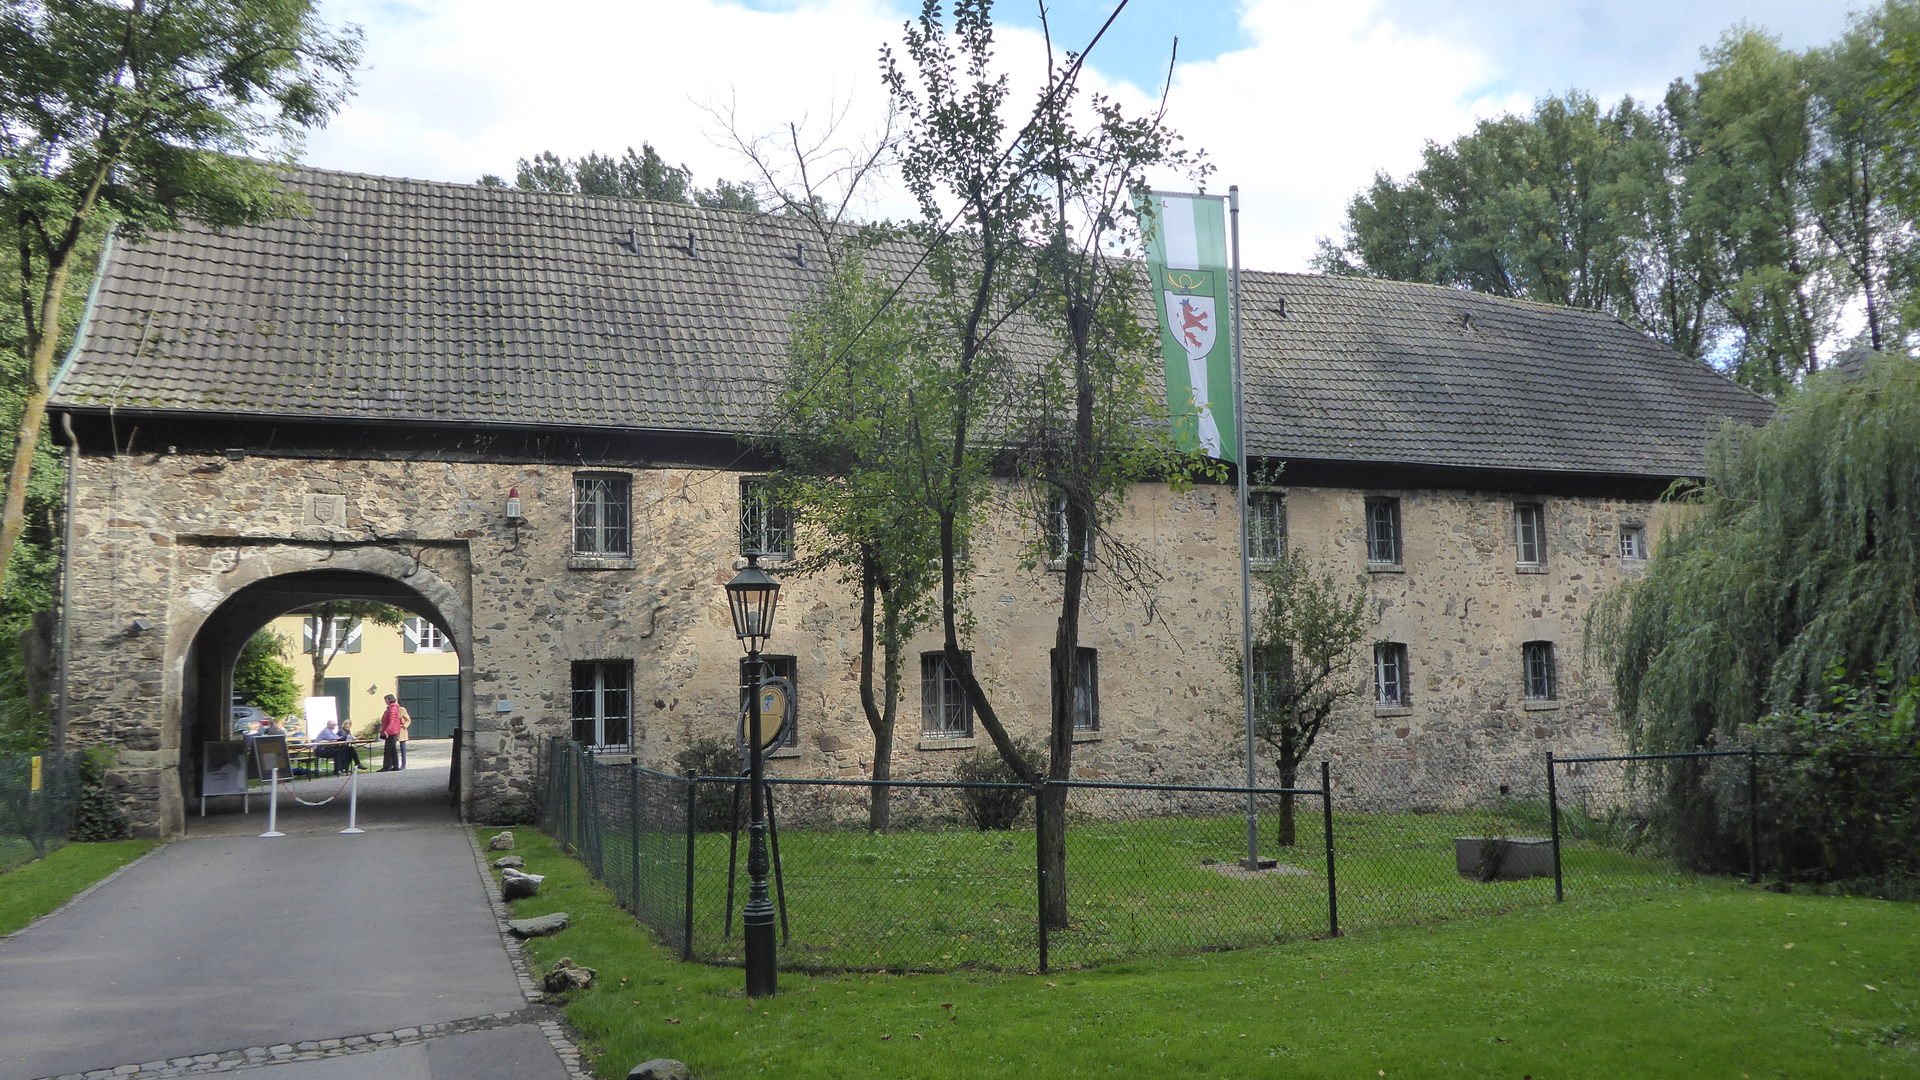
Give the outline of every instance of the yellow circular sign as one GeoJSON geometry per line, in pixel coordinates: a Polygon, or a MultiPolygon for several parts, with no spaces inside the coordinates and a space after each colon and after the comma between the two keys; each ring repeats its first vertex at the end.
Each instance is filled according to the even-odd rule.
{"type": "MultiPolygon", "coordinates": [[[[760,721],[756,741],[765,749],[777,741],[787,721],[792,704],[790,687],[784,679],[766,681],[759,689],[760,721]]],[[[741,727],[745,727],[745,716],[741,727]]]]}

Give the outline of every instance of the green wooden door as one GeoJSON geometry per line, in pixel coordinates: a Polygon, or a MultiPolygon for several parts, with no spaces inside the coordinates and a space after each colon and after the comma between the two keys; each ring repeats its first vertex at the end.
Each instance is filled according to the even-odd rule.
{"type": "Polygon", "coordinates": [[[439,675],[435,676],[398,676],[397,698],[401,706],[407,710],[412,720],[409,730],[410,739],[451,738],[459,723],[459,675],[439,675]]]}
{"type": "Polygon", "coordinates": [[[350,721],[351,678],[326,678],[323,682],[323,696],[333,697],[336,702],[336,715],[344,728],[350,721]]]}

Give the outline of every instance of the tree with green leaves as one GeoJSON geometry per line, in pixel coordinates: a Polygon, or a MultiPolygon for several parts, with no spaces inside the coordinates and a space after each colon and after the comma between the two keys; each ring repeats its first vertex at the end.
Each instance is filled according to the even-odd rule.
{"type": "Polygon", "coordinates": [[[352,632],[356,624],[367,623],[382,627],[397,628],[410,616],[408,612],[394,606],[374,601],[332,600],[308,606],[299,612],[309,619],[307,635],[311,640],[302,644],[311,647],[313,673],[311,682],[312,696],[324,696],[325,671],[341,652],[347,651],[352,632]]]}
{"type": "MultiPolygon", "coordinates": [[[[518,160],[514,186],[524,190],[641,200],[699,206],[703,208],[755,212],[759,203],[750,185],[719,180],[711,190],[694,187],[690,168],[669,165],[650,144],[643,143],[640,153],[630,147],[618,158],[590,151],[583,159],[563,159],[549,151],[518,160]]],[[[478,181],[483,186],[506,187],[504,180],[490,174],[478,181]]]]}
{"type": "Polygon", "coordinates": [[[24,331],[25,389],[0,527],[0,575],[6,572],[21,531],[74,260],[95,221],[108,215],[124,241],[175,229],[187,218],[216,227],[255,223],[298,213],[304,202],[281,187],[270,165],[244,156],[291,152],[306,129],[322,124],[344,103],[361,50],[358,28],[335,30],[321,22],[311,0],[130,0],[12,0],[0,7],[0,198],[0,211],[17,246],[17,299],[24,331]]]}
{"type": "MultiPolygon", "coordinates": [[[[909,469],[915,459],[910,446],[916,426],[911,380],[922,327],[909,305],[892,303],[894,292],[883,278],[869,271],[858,242],[832,247],[828,277],[792,321],[788,358],[766,442],[779,459],[771,495],[792,511],[803,541],[791,573],[835,572],[857,590],[861,636],[859,689],[862,708],[874,739],[873,780],[889,780],[906,643],[933,615],[931,602],[938,571],[931,553],[937,546],[938,524],[909,469]]],[[[868,826],[883,833],[890,821],[890,788],[872,788],[868,826]]]]}
{"type": "Polygon", "coordinates": [[[1829,669],[1878,674],[1902,686],[1920,674],[1920,362],[1883,356],[1859,372],[1835,371],[1808,380],[1763,429],[1726,428],[1713,446],[1704,483],[1680,493],[1676,521],[1663,538],[1644,576],[1604,592],[1588,618],[1588,651],[1612,675],[1617,716],[1638,751],[1683,752],[1717,745],[1765,714],[1826,696],[1829,669]]]}
{"type": "MultiPolygon", "coordinates": [[[[1316,564],[1302,550],[1284,546],[1277,558],[1255,568],[1256,600],[1253,621],[1254,734],[1271,752],[1281,788],[1297,787],[1300,767],[1307,759],[1331,714],[1343,700],[1359,695],[1364,687],[1360,650],[1370,630],[1365,579],[1346,586],[1323,564],[1316,564]]],[[[1296,841],[1294,799],[1283,795],[1276,842],[1291,847],[1296,841]]],[[[1223,651],[1237,685],[1245,677],[1238,637],[1223,651]]]]}
{"type": "Polygon", "coordinates": [[[286,639],[264,626],[244,644],[235,664],[232,681],[234,690],[241,698],[277,718],[285,718],[299,711],[301,696],[293,667],[281,661],[291,644],[286,639]]]}

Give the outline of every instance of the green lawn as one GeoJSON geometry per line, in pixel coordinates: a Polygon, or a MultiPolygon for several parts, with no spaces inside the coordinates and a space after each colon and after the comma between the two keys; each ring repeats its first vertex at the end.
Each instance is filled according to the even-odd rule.
{"type": "Polygon", "coordinates": [[[1717,881],[1676,882],[1656,891],[1614,889],[1561,905],[1532,905],[1505,915],[1041,975],[997,974],[811,976],[783,971],[781,996],[756,1004],[744,999],[740,969],[679,963],[572,859],[532,828],[514,830],[530,871],[550,875],[539,897],[515,903],[517,917],[565,909],[575,917],[569,930],[527,946],[539,966],[566,956],[600,971],[598,984],[566,1004],[599,1076],[617,1076],[649,1057],[679,1058],[706,1080],[757,1075],[931,1077],[1186,1075],[1305,1077],[1720,1077],[1887,1077],[1920,1075],[1920,913],[1910,904],[1767,893],[1717,881]]]}
{"type": "MultiPolygon", "coordinates": [[[[791,939],[782,949],[782,964],[799,970],[1028,971],[1039,966],[1032,829],[985,833],[958,828],[876,834],[854,830],[786,830],[779,836],[791,939]]],[[[1067,861],[1072,925],[1049,935],[1050,967],[1085,967],[1126,959],[1310,940],[1328,933],[1327,881],[1321,818],[1304,816],[1296,847],[1272,846],[1273,822],[1263,818],[1264,849],[1294,872],[1249,878],[1226,873],[1244,853],[1245,819],[1237,814],[1077,821],[1069,832],[1067,861]]],[[[1346,932],[1412,925],[1551,903],[1551,879],[1481,884],[1455,872],[1454,837],[1544,832],[1524,816],[1475,811],[1437,814],[1335,814],[1334,822],[1340,924],[1346,932]]],[[[724,962],[739,957],[739,910],[746,893],[744,835],[738,852],[731,934],[727,906],[729,835],[707,832],[696,837],[694,945],[696,957],[724,962]]],[[[1571,895],[1670,888],[1682,884],[1664,864],[1590,842],[1568,839],[1563,857],[1571,895]]],[[[660,910],[678,910],[685,887],[683,834],[641,833],[639,879],[660,910]]],[[[602,825],[603,871],[625,891],[635,871],[628,831],[602,825]]]]}
{"type": "Polygon", "coordinates": [[[154,847],[156,840],[127,840],[107,843],[71,843],[53,852],[43,859],[24,865],[0,875],[0,935],[12,933],[39,917],[58,908],[73,896],[154,847]]]}

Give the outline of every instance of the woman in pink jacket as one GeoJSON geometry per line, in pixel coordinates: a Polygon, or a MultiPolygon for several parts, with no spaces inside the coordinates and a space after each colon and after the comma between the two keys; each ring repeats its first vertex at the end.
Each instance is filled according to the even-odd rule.
{"type": "Polygon", "coordinates": [[[379,730],[384,739],[383,765],[379,771],[395,771],[400,768],[398,742],[410,718],[405,710],[398,704],[394,695],[390,694],[385,697],[387,704],[380,722],[379,730]]]}

